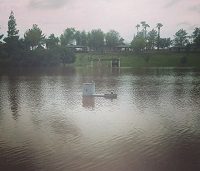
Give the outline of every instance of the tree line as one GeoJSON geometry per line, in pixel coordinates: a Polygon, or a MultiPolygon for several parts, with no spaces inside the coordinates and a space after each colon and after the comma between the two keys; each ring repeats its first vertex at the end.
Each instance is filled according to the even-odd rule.
{"type": "Polygon", "coordinates": [[[104,46],[106,41],[106,47],[110,49],[118,45],[124,44],[124,40],[117,31],[111,30],[106,34],[100,29],[95,29],[89,32],[79,31],[74,28],[68,28],[64,30],[63,34],[58,38],[53,33],[47,37],[42,31],[39,26],[35,24],[29,29],[24,33],[24,37],[20,38],[18,34],[19,32],[16,21],[12,10],[8,22],[8,26],[7,37],[4,37],[4,35],[0,35],[0,40],[3,39],[4,43],[0,42],[0,65],[6,65],[30,66],[53,66],[60,65],[60,63],[66,64],[75,62],[76,58],[75,54],[73,50],[68,47],[74,44],[84,46],[94,50],[101,50],[104,46]]]}
{"type": "MultiPolygon", "coordinates": [[[[4,40],[4,43],[0,42],[0,65],[11,66],[15,65],[24,66],[51,66],[60,65],[60,63],[66,64],[75,62],[76,58],[73,50],[68,47],[74,44],[82,46],[89,47],[90,50],[101,51],[106,48],[107,49],[112,50],[118,45],[125,45],[124,40],[117,31],[111,30],[105,34],[101,29],[94,29],[88,32],[84,31],[79,31],[74,28],[68,28],[64,30],[63,34],[61,34],[59,38],[52,33],[47,37],[42,31],[39,26],[35,24],[29,29],[24,33],[24,37],[20,38],[18,34],[19,32],[16,21],[12,10],[8,20],[8,26],[7,37],[0,34],[0,40],[4,40]]],[[[161,27],[164,26],[160,23],[156,25],[157,30],[153,29],[148,32],[147,30],[150,26],[144,21],[140,22],[142,23],[136,25],[137,30],[137,34],[133,38],[130,45],[134,51],[139,52],[143,51],[145,49],[155,49],[157,46],[157,50],[167,48],[173,45],[178,46],[193,45],[196,47],[200,47],[200,28],[196,28],[190,37],[185,30],[181,29],[174,34],[174,39],[172,40],[169,38],[161,38],[160,35],[161,27]],[[141,25],[142,30],[138,30],[141,25]]]]}
{"type": "Polygon", "coordinates": [[[132,47],[136,50],[134,51],[142,51],[145,49],[154,49],[157,47],[158,52],[160,48],[164,49],[172,46],[179,47],[185,47],[188,49],[190,49],[191,47],[195,48],[193,49],[200,48],[200,28],[195,28],[192,34],[193,35],[188,35],[188,33],[183,29],[178,30],[175,34],[173,40],[170,39],[172,38],[161,38],[160,35],[161,27],[164,26],[160,23],[157,23],[156,28],[159,30],[155,30],[154,28],[148,32],[147,33],[147,28],[151,27],[144,21],[140,22],[142,23],[136,25],[135,27],[137,28],[137,35],[135,36],[134,37],[131,43],[132,47]],[[139,29],[140,25],[142,28],[142,30],[140,32],[139,29]]]}
{"type": "Polygon", "coordinates": [[[8,25],[7,38],[2,35],[0,37],[6,43],[0,43],[0,65],[7,66],[55,66],[60,65],[60,63],[66,64],[75,62],[75,55],[73,51],[69,49],[66,49],[63,45],[59,45],[59,39],[52,34],[47,38],[40,28],[35,24],[29,29],[24,33],[24,37],[20,38],[18,34],[19,33],[13,11],[12,10],[8,21],[8,25]]]}

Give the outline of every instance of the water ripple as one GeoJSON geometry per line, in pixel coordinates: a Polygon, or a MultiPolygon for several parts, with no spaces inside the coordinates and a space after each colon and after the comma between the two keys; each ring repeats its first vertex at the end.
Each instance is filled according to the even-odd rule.
{"type": "Polygon", "coordinates": [[[198,69],[159,69],[155,68],[137,69],[122,69],[112,70],[109,67],[104,70],[92,68],[82,69],[84,68],[54,68],[46,69],[38,68],[37,70],[25,69],[16,70],[15,72],[1,73],[0,78],[0,164],[0,170],[36,170],[103,171],[131,171],[135,170],[139,171],[160,170],[164,171],[173,170],[199,170],[200,152],[199,148],[200,144],[199,88],[199,80],[200,73],[198,69]],[[87,82],[92,80],[96,82],[96,93],[104,93],[111,90],[115,90],[118,95],[117,99],[95,98],[82,97],[82,83],[87,82]]]}

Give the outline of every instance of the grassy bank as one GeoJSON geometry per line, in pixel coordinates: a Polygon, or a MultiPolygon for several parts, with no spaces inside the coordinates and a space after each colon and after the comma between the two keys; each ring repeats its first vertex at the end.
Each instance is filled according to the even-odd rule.
{"type": "MultiPolygon", "coordinates": [[[[191,53],[189,54],[185,53],[181,53],[161,52],[150,52],[146,53],[137,54],[133,53],[129,53],[125,54],[125,53],[105,54],[92,54],[86,53],[88,54],[79,53],[81,54],[76,54],[76,61],[74,64],[70,64],[70,65],[77,66],[87,66],[91,64],[90,60],[91,58],[96,59],[103,59],[120,58],[121,62],[121,67],[200,67],[200,53],[191,53]]],[[[100,66],[105,66],[110,65],[110,61],[102,61],[100,66]]],[[[94,62],[93,65],[97,65],[97,62],[94,62]]]]}

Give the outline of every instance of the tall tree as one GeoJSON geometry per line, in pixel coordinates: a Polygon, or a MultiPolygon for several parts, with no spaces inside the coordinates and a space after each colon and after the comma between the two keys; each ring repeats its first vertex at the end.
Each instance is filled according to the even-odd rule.
{"type": "Polygon", "coordinates": [[[125,45],[124,40],[125,39],[121,37],[119,40],[119,45],[125,45]]]}
{"type": "Polygon", "coordinates": [[[39,25],[33,24],[32,28],[26,31],[24,35],[24,38],[27,43],[31,48],[33,50],[35,50],[38,46],[42,46],[45,42],[45,36],[42,32],[42,30],[37,26],[39,25]]]}
{"type": "Polygon", "coordinates": [[[120,34],[116,31],[115,30],[111,30],[105,34],[106,46],[111,49],[118,45],[119,45],[120,38],[120,34]]]}
{"type": "Polygon", "coordinates": [[[160,29],[163,25],[161,23],[157,23],[157,26],[156,26],[158,29],[158,38],[157,45],[157,49],[159,52],[160,42],[160,29]]]}
{"type": "Polygon", "coordinates": [[[144,30],[144,25],[147,23],[144,21],[142,21],[140,22],[144,30]]]}
{"type": "MultiPolygon", "coordinates": [[[[6,56],[5,53],[5,51],[4,51],[2,42],[0,41],[0,61],[2,61],[2,58],[6,56]]],[[[4,35],[2,34],[0,34],[0,40],[2,39],[4,35]]],[[[1,29],[1,28],[0,27],[0,29],[1,29]]],[[[1,63],[0,62],[0,64],[1,64],[1,63]]]]}
{"type": "Polygon", "coordinates": [[[8,37],[17,36],[19,32],[19,30],[17,30],[16,25],[17,27],[15,16],[14,18],[14,14],[12,10],[11,13],[9,17],[8,24],[8,29],[7,34],[8,32],[8,37]]]}
{"type": "Polygon", "coordinates": [[[137,33],[138,35],[140,25],[138,23],[135,27],[137,28],[137,33]]]}
{"type": "Polygon", "coordinates": [[[16,55],[18,51],[17,52],[18,47],[18,43],[19,35],[18,37],[19,30],[17,30],[16,26],[17,26],[13,11],[11,11],[11,13],[9,17],[8,24],[7,38],[6,36],[3,40],[6,42],[4,46],[6,53],[7,51],[8,57],[9,57],[13,58],[11,59],[13,60],[18,56],[16,55]]]}
{"type": "Polygon", "coordinates": [[[56,47],[58,45],[59,39],[57,36],[56,38],[54,34],[51,34],[45,41],[47,49],[50,49],[56,47]]]}
{"type": "Polygon", "coordinates": [[[175,45],[178,46],[184,46],[189,42],[188,39],[187,33],[186,30],[180,29],[180,30],[176,32],[174,36],[174,40],[173,40],[175,45]]]}
{"type": "Polygon", "coordinates": [[[74,63],[76,59],[76,57],[73,51],[69,49],[66,49],[66,47],[61,45],[60,47],[59,45],[58,51],[59,49],[60,58],[64,66],[66,65],[64,64],[70,63],[74,63]]]}
{"type": "Polygon", "coordinates": [[[158,43],[160,43],[160,47],[166,49],[164,48],[169,48],[172,44],[172,40],[169,38],[160,38],[160,42],[158,43]]]}
{"type": "Polygon", "coordinates": [[[198,49],[200,46],[200,28],[195,28],[192,35],[193,39],[193,42],[198,49]]]}
{"type": "Polygon", "coordinates": [[[131,43],[131,45],[136,52],[140,52],[144,50],[146,42],[144,36],[143,32],[139,32],[134,38],[131,43]]]}
{"type": "Polygon", "coordinates": [[[98,50],[102,47],[104,46],[104,34],[102,30],[100,29],[96,29],[92,30],[92,31],[88,33],[88,42],[89,46],[96,49],[97,50],[98,50]]]}
{"type": "Polygon", "coordinates": [[[83,30],[80,34],[81,40],[80,45],[85,46],[87,46],[88,40],[87,33],[83,30]]]}
{"type": "Polygon", "coordinates": [[[192,35],[193,40],[194,39],[200,35],[200,28],[196,27],[193,32],[192,35]]]}
{"type": "Polygon", "coordinates": [[[75,28],[67,28],[66,30],[65,28],[63,35],[62,33],[60,37],[61,45],[72,45],[74,43],[75,39],[75,35],[76,31],[75,28]]]}
{"type": "Polygon", "coordinates": [[[81,45],[81,35],[80,31],[76,31],[74,35],[74,39],[76,40],[76,45],[81,45]]]}
{"type": "Polygon", "coordinates": [[[157,31],[154,29],[152,29],[152,30],[148,32],[147,38],[148,42],[147,45],[149,49],[154,49],[156,42],[157,35],[157,31]]]}
{"type": "Polygon", "coordinates": [[[144,21],[141,21],[141,26],[142,24],[144,35],[145,40],[146,39],[147,27],[151,27],[144,21]]]}

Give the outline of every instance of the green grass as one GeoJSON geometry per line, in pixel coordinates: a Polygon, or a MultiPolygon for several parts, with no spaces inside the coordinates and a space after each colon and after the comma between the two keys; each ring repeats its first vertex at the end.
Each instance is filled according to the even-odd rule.
{"type": "MultiPolygon", "coordinates": [[[[200,67],[200,53],[189,53],[191,54],[181,53],[161,52],[157,52],[153,51],[155,52],[148,52],[139,54],[131,53],[127,54],[123,53],[109,54],[104,55],[100,54],[88,54],[90,53],[84,54],[85,53],[76,54],[76,61],[74,64],[70,64],[70,66],[86,66],[90,65],[90,63],[89,59],[93,58],[94,59],[103,59],[120,58],[121,62],[121,67],[200,67]],[[182,59],[184,57],[186,59],[184,63],[182,59]],[[148,62],[144,59],[149,59],[149,61],[148,62]]],[[[100,65],[105,66],[110,65],[110,61],[102,61],[100,65]]],[[[97,62],[93,62],[94,66],[97,65],[97,62]]]]}

